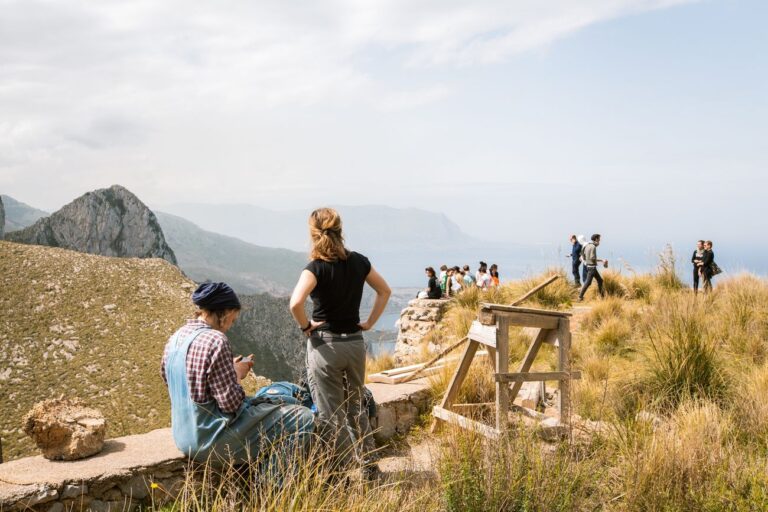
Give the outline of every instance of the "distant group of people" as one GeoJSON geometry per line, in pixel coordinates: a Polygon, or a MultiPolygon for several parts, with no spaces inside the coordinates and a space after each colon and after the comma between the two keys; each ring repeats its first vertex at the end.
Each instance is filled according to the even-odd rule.
{"type": "Polygon", "coordinates": [[[469,265],[449,267],[445,264],[441,265],[439,276],[433,267],[424,268],[429,283],[426,288],[417,294],[417,298],[428,299],[438,299],[455,295],[463,289],[476,286],[481,289],[486,289],[500,285],[498,265],[494,264],[489,265],[481,260],[477,270],[473,275],[469,265]]]}
{"type": "MultiPolygon", "coordinates": [[[[580,288],[579,301],[582,301],[593,280],[597,282],[600,296],[604,296],[603,280],[598,270],[599,265],[608,268],[608,260],[597,258],[597,248],[600,244],[601,234],[593,234],[588,243],[583,235],[571,235],[570,240],[572,247],[571,255],[565,256],[572,259],[572,272],[575,285],[580,288]]],[[[713,245],[712,241],[699,240],[691,258],[693,266],[693,287],[694,293],[698,293],[700,280],[703,284],[704,293],[709,293],[712,289],[712,278],[722,271],[714,260],[713,245]]]]}

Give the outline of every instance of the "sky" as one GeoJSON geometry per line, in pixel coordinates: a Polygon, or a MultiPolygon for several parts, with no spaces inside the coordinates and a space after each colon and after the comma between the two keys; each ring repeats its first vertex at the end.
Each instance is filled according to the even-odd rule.
{"type": "Polygon", "coordinates": [[[764,197],[768,186],[768,30],[768,3],[761,0],[729,1],[642,0],[366,1],[78,1],[0,0],[0,192],[51,212],[86,191],[120,183],[154,208],[181,202],[248,203],[274,209],[308,208],[326,204],[382,204],[444,212],[472,236],[490,240],[543,243],[575,233],[601,232],[607,240],[644,247],[670,241],[706,238],[746,247],[768,227],[764,197]]]}

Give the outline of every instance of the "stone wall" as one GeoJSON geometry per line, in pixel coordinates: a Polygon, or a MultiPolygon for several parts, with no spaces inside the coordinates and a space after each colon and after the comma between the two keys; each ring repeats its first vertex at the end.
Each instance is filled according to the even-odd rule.
{"type": "MultiPolygon", "coordinates": [[[[0,512],[22,511],[56,512],[85,510],[100,511],[128,511],[152,504],[156,505],[174,500],[186,482],[190,462],[175,448],[170,429],[160,429],[144,434],[108,440],[100,453],[89,458],[73,461],[51,461],[40,456],[24,458],[0,464],[0,512]]],[[[374,383],[368,385],[378,404],[378,417],[373,425],[377,430],[374,436],[379,444],[384,444],[396,434],[406,434],[420,415],[430,408],[430,398],[427,379],[418,379],[405,384],[393,385],[374,383]]]]}
{"type": "Polygon", "coordinates": [[[397,359],[401,360],[412,354],[417,353],[424,337],[435,328],[442,317],[450,300],[446,299],[414,299],[409,302],[406,308],[402,310],[398,325],[398,334],[395,352],[397,359]]]}

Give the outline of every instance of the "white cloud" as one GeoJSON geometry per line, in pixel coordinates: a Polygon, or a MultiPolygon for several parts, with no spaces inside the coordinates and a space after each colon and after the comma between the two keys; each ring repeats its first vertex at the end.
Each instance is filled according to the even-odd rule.
{"type": "MultiPolygon", "coordinates": [[[[413,109],[450,98],[453,86],[429,74],[434,69],[450,70],[462,66],[480,66],[504,60],[519,52],[545,46],[585,26],[616,17],[677,4],[685,0],[495,0],[491,1],[407,0],[300,2],[272,1],[118,0],[0,0],[0,172],[18,176],[18,171],[48,168],[67,169],[109,163],[116,182],[130,165],[147,165],[137,174],[154,169],[184,177],[201,162],[159,153],[198,144],[205,134],[190,135],[187,130],[194,126],[210,129],[227,125],[232,132],[220,136],[237,139],[255,118],[275,119],[274,110],[306,105],[338,105],[389,112],[413,109]],[[392,70],[380,71],[377,56],[385,55],[392,70]],[[89,152],[103,152],[104,160],[95,160],[89,152]],[[135,147],[129,155],[124,148],[135,147]]],[[[285,171],[292,181],[298,171],[285,171]]]]}

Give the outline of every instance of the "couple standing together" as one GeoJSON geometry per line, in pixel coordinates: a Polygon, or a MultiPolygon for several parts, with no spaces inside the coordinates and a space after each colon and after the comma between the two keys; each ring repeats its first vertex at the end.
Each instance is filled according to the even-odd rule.
{"type": "Polygon", "coordinates": [[[357,460],[363,462],[364,454],[359,453],[363,442],[367,453],[372,447],[367,412],[363,404],[366,350],[362,332],[371,329],[383,312],[391,292],[388,285],[364,255],[345,249],[341,218],[334,209],[321,208],[310,214],[311,261],[302,272],[291,297],[290,309],[307,341],[307,371],[311,394],[317,409],[317,419],[307,407],[274,403],[246,396],[240,382],[252,368],[253,362],[233,355],[226,333],[238,317],[241,307],[235,292],[224,283],[205,283],[196,290],[192,298],[197,308],[196,318],[189,321],[169,339],[163,355],[162,374],[168,386],[171,401],[173,434],[177,447],[195,460],[204,461],[212,457],[243,463],[254,460],[267,445],[280,444],[283,449],[306,445],[315,430],[334,446],[337,459],[344,464],[357,460]],[[361,322],[358,312],[365,283],[375,290],[376,299],[368,318],[361,322]],[[314,306],[311,320],[305,315],[304,304],[310,296],[314,306]]]}

